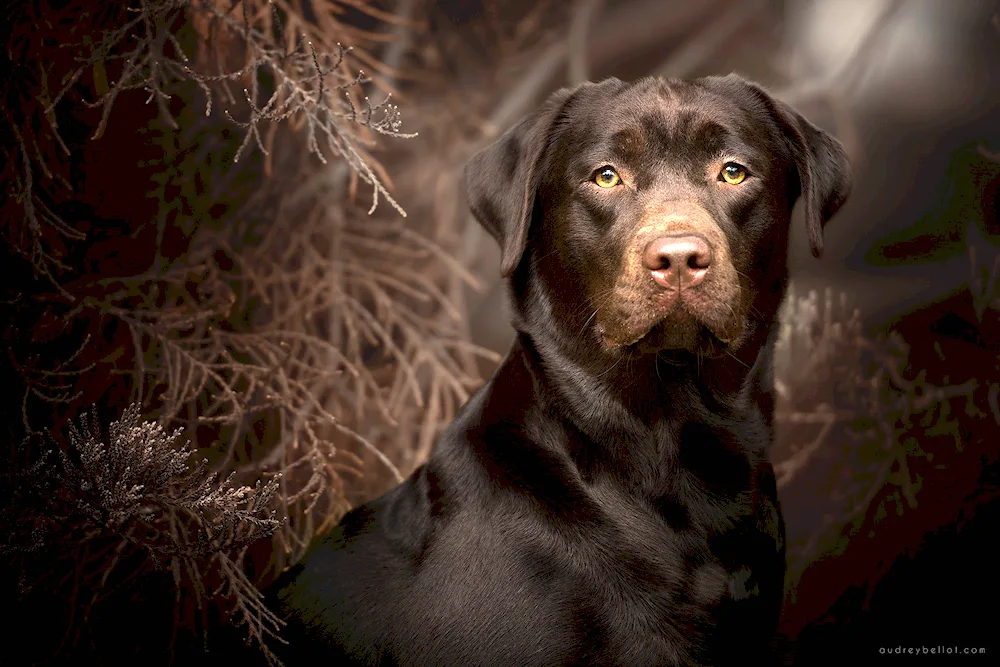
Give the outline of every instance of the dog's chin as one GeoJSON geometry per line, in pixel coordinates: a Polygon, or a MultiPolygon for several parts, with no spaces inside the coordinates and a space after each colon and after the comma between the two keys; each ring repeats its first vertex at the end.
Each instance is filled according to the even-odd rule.
{"type": "Polygon", "coordinates": [[[643,330],[630,332],[618,340],[602,332],[601,339],[606,351],[614,353],[647,354],[656,354],[664,352],[690,353],[705,357],[722,356],[736,347],[739,337],[725,332],[723,327],[714,327],[692,316],[682,318],[666,317],[656,321],[643,330]]]}
{"type": "Polygon", "coordinates": [[[656,354],[664,352],[690,353],[705,357],[722,357],[734,342],[729,339],[722,339],[709,327],[703,324],[696,326],[694,331],[689,334],[685,333],[680,339],[671,333],[660,331],[664,328],[662,322],[652,328],[649,332],[630,347],[643,354],[656,354]]]}

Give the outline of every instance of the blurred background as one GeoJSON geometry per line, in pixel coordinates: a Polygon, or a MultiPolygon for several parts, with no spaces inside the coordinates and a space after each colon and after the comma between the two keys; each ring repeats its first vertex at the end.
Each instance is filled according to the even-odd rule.
{"type": "Polygon", "coordinates": [[[998,650],[989,605],[997,596],[995,527],[1000,515],[1000,18],[988,0],[641,0],[552,2],[477,0],[140,1],[102,8],[83,2],[7,2],[4,34],[10,78],[3,117],[4,263],[12,270],[0,300],[6,351],[0,369],[11,399],[2,414],[10,449],[0,521],[0,555],[10,560],[3,593],[25,613],[4,631],[20,634],[43,618],[53,630],[14,664],[70,664],[119,653],[161,664],[187,643],[197,646],[213,618],[236,620],[256,640],[280,630],[252,596],[352,505],[381,493],[424,461],[440,429],[495,366],[512,341],[496,246],[467,213],[460,175],[465,161],[559,88],[606,77],[689,77],[736,72],[756,80],[844,142],[855,169],[854,193],[827,228],[823,259],[813,259],[797,216],[788,253],[793,277],[777,357],[778,437],[773,456],[789,534],[788,579],[781,632],[788,665],[817,665],[884,656],[898,647],[944,651],[943,664],[986,662],[965,649],[998,650]],[[135,470],[149,470],[138,495],[114,495],[117,482],[137,483],[135,470]],[[185,441],[194,472],[150,451],[178,452],[185,441]]]}

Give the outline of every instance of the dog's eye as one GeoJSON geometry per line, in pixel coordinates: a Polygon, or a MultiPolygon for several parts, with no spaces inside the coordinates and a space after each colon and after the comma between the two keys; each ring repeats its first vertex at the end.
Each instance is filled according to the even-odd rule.
{"type": "Polygon", "coordinates": [[[594,182],[599,186],[603,188],[611,188],[621,184],[621,179],[618,173],[610,166],[605,166],[598,169],[595,173],[593,177],[594,182]]]}
{"type": "Polygon", "coordinates": [[[747,176],[747,172],[746,168],[739,164],[734,162],[728,162],[723,167],[720,173],[719,178],[727,183],[735,185],[744,181],[747,176]]]}

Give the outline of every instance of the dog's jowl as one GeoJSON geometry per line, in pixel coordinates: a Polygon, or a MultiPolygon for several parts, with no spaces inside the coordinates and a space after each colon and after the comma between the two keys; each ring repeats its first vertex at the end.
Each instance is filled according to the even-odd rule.
{"type": "Polygon", "coordinates": [[[771,372],[777,313],[787,282],[786,258],[792,207],[800,198],[813,254],[821,253],[823,226],[842,204],[850,187],[849,166],[840,144],[759,87],[736,76],[685,81],[646,79],[630,84],[614,79],[556,92],[542,107],[468,162],[466,184],[472,214],[500,244],[517,339],[500,367],[446,428],[428,462],[394,490],[354,510],[277,583],[272,600],[288,622],[285,661],[291,665],[623,665],[757,665],[770,660],[784,579],[784,530],[768,448],[772,439],[773,387],[771,372]]]}

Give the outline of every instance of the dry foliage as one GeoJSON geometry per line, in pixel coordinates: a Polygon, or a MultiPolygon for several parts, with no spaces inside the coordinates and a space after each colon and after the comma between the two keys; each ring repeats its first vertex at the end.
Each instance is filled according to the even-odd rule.
{"type": "MultiPolygon", "coordinates": [[[[279,629],[244,570],[248,549],[275,530],[271,575],[293,560],[317,533],[334,524],[350,504],[349,492],[368,495],[400,479],[426,456],[439,430],[478,383],[477,359],[496,357],[470,344],[464,322],[464,290],[476,281],[451,257],[461,240],[458,179],[433,184],[449,207],[446,219],[429,210],[405,222],[386,173],[375,158],[384,138],[403,138],[398,111],[357,66],[389,74],[372,52],[388,39],[383,25],[419,30],[420,24],[395,19],[367,2],[140,0],[127,6],[80,12],[81,28],[49,24],[49,35],[71,35],[59,49],[70,58],[30,59],[29,13],[12,16],[22,21],[7,54],[27,62],[4,110],[4,179],[16,195],[4,203],[8,248],[40,282],[13,283],[3,325],[13,334],[8,374],[20,398],[21,433],[31,436],[88,410],[96,389],[100,415],[124,414],[103,440],[93,420],[51,431],[55,445],[42,447],[34,436],[10,458],[4,554],[16,560],[23,594],[54,578],[81,612],[70,616],[67,637],[77,636],[95,607],[160,565],[169,564],[176,585],[179,622],[186,622],[207,599],[220,603],[259,640],[279,629]],[[92,242],[101,220],[78,220],[64,212],[75,196],[67,166],[82,143],[56,121],[77,109],[95,109],[85,140],[100,142],[144,101],[159,110],[145,131],[161,151],[146,193],[156,201],[154,219],[129,219],[112,252],[92,242]],[[54,509],[56,478],[74,495],[69,509],[54,509]],[[378,30],[363,30],[345,14],[366,14],[378,30]],[[136,270],[124,270],[113,258],[149,258],[136,270]],[[189,448],[175,446],[181,436],[192,443],[199,465],[188,471],[189,448]],[[362,203],[358,183],[370,186],[371,203],[362,203]],[[67,560],[79,574],[63,579],[67,560]],[[23,553],[46,554],[35,563],[23,553]]],[[[386,153],[404,176],[399,190],[427,187],[426,176],[456,170],[455,157],[399,148],[386,153]]],[[[430,113],[429,132],[448,132],[452,118],[430,113]]]]}
{"type": "Polygon", "coordinates": [[[890,510],[901,514],[906,507],[915,507],[923,479],[909,469],[915,456],[932,460],[933,453],[921,447],[936,437],[951,438],[958,452],[964,446],[953,411],[958,404],[971,418],[986,416],[977,404],[981,383],[974,379],[952,385],[936,385],[927,381],[925,371],[915,371],[908,363],[909,347],[896,332],[874,339],[864,334],[858,311],[849,309],[846,294],[836,300],[828,289],[822,303],[815,292],[801,298],[792,289],[782,311],[782,334],[776,349],[776,383],[779,397],[776,414],[777,432],[774,466],[780,488],[788,488],[814,464],[825,473],[811,493],[831,501],[832,510],[824,514],[824,522],[803,544],[795,545],[790,555],[790,587],[806,565],[819,554],[846,546],[843,538],[853,536],[870,517],[879,522],[890,510]]]}
{"type": "Polygon", "coordinates": [[[27,459],[4,473],[4,490],[10,494],[0,513],[0,552],[14,559],[23,573],[32,572],[36,578],[21,577],[22,587],[47,586],[52,570],[40,569],[33,562],[43,549],[74,562],[73,595],[65,602],[86,609],[100,596],[110,595],[124,554],[132,547],[143,552],[156,568],[169,568],[176,582],[192,593],[198,606],[206,604],[209,596],[226,598],[238,615],[237,622],[248,624],[252,635],[259,639],[278,630],[281,622],[261,604],[261,597],[241,568],[239,553],[256,540],[270,536],[281,523],[271,503],[278,481],[258,482],[252,487],[232,485],[232,476],[222,481],[206,471],[207,459],[190,466],[191,449],[189,443],[179,446],[180,430],[169,433],[155,422],[142,421],[138,405],[131,405],[104,437],[95,416],[70,425],[66,450],[51,438],[39,448],[22,447],[27,459]],[[208,590],[203,572],[217,569],[225,574],[219,591],[208,590]],[[95,545],[106,558],[92,558],[95,545]]]}

